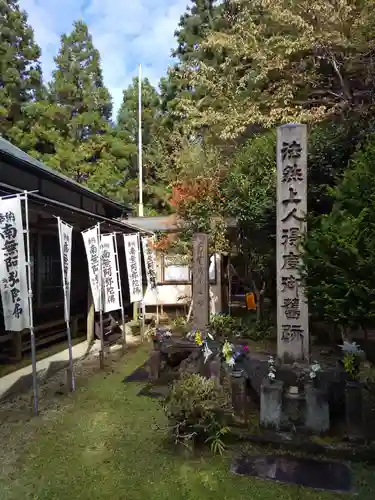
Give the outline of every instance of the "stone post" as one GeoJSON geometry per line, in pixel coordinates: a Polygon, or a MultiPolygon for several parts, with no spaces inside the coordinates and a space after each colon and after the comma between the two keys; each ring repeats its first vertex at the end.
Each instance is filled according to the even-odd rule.
{"type": "Polygon", "coordinates": [[[280,428],[282,413],[282,409],[283,381],[277,380],[271,382],[266,378],[261,385],[260,419],[260,424],[265,427],[270,427],[277,430],[280,428]]]}
{"type": "Polygon", "coordinates": [[[322,390],[315,387],[310,384],[306,384],[305,387],[306,407],[305,420],[305,427],[309,430],[318,434],[327,432],[330,427],[330,421],[329,406],[327,396],[322,390]]]}
{"type": "Polygon", "coordinates": [[[161,353],[159,349],[153,351],[150,356],[149,363],[149,379],[153,381],[157,381],[158,380],[160,376],[161,362],[161,353]]]}
{"type": "Polygon", "coordinates": [[[245,421],[247,416],[247,402],[246,385],[246,381],[243,370],[233,370],[231,376],[232,406],[235,414],[241,421],[245,421]]]}
{"type": "Polygon", "coordinates": [[[219,388],[220,384],[221,366],[221,364],[220,360],[218,356],[216,356],[210,361],[209,366],[210,374],[210,378],[215,381],[216,384],[219,388]]]}
{"type": "Polygon", "coordinates": [[[300,245],[301,237],[306,230],[307,194],[307,134],[305,125],[295,124],[288,124],[279,127],[277,131],[277,232],[276,237],[277,265],[277,356],[287,361],[309,359],[308,305],[304,293],[298,268],[300,263],[301,250],[300,245]]]}
{"type": "Polygon", "coordinates": [[[209,266],[208,243],[208,236],[204,233],[196,233],[193,238],[193,275],[192,279],[193,297],[193,324],[195,328],[203,332],[205,331],[209,322],[209,266]]]}
{"type": "Polygon", "coordinates": [[[360,383],[356,381],[347,381],[345,389],[345,399],[346,421],[346,428],[349,439],[354,441],[363,437],[363,408],[362,391],[360,383]]]}

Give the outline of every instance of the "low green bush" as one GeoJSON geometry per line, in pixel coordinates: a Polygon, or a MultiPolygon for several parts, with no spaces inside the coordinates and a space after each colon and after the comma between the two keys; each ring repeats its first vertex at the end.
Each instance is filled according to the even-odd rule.
{"type": "Polygon", "coordinates": [[[253,341],[272,340],[276,340],[276,327],[271,321],[267,320],[263,320],[258,322],[253,322],[249,324],[244,326],[242,333],[242,336],[249,339],[253,341]]]}
{"type": "Polygon", "coordinates": [[[200,443],[208,443],[214,453],[222,453],[225,448],[223,437],[229,430],[227,426],[227,418],[231,410],[230,397],[223,388],[216,385],[215,381],[196,374],[185,374],[173,384],[164,404],[164,410],[169,422],[169,428],[176,443],[182,443],[188,446],[200,443]]]}
{"type": "Polygon", "coordinates": [[[272,340],[276,338],[276,331],[275,326],[271,321],[267,320],[256,321],[254,315],[250,314],[244,317],[235,317],[220,314],[212,316],[209,327],[211,332],[215,338],[226,338],[235,339],[235,337],[240,337],[255,341],[268,340],[272,340]]]}
{"type": "Polygon", "coordinates": [[[236,332],[240,326],[239,318],[236,318],[229,315],[220,314],[216,314],[211,317],[209,327],[211,332],[215,338],[219,338],[224,337],[224,338],[233,336],[236,332]]]}
{"type": "Polygon", "coordinates": [[[172,328],[175,330],[182,331],[188,331],[188,324],[185,317],[179,315],[175,317],[172,324],[172,328]]]}

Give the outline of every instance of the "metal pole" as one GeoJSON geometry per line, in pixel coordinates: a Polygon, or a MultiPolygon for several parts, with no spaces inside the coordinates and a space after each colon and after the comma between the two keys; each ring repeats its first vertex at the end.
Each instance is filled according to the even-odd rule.
{"type": "Polygon", "coordinates": [[[232,310],[232,282],[231,263],[231,259],[229,254],[228,259],[227,269],[228,283],[228,311],[229,315],[231,314],[232,310]]]}
{"type": "Polygon", "coordinates": [[[37,415],[39,410],[38,403],[37,371],[36,362],[36,347],[33,316],[33,297],[31,276],[30,249],[29,219],[28,202],[28,195],[27,191],[24,191],[25,215],[26,250],[27,270],[28,292],[29,322],[32,361],[33,399],[34,414],[37,415]]]}
{"type": "MultiPolygon", "coordinates": [[[[141,338],[142,342],[144,340],[145,326],[145,315],[146,311],[145,300],[145,296],[143,293],[143,282],[142,285],[142,299],[140,303],[142,310],[142,321],[141,331],[142,333],[141,338]]],[[[141,265],[140,271],[141,273],[141,280],[142,278],[142,272],[141,251],[141,242],[140,235],[138,232],[137,235],[138,243],[139,261],[141,265]]],[[[146,286],[146,292],[147,290],[147,284],[146,286]]]]}
{"type": "Polygon", "coordinates": [[[97,225],[97,230],[99,246],[99,268],[98,277],[99,299],[99,312],[100,342],[101,345],[99,355],[100,369],[104,369],[104,343],[103,320],[103,313],[102,280],[102,256],[101,247],[100,226],[100,222],[97,225]]]}
{"type": "Polygon", "coordinates": [[[156,325],[159,325],[159,303],[158,292],[156,289],[156,325]]]}
{"type": "MultiPolygon", "coordinates": [[[[139,195],[138,216],[142,218],[144,214],[143,203],[143,159],[142,155],[143,151],[142,136],[142,67],[139,63],[138,72],[138,153],[139,187],[139,195]]],[[[133,318],[135,322],[138,318],[139,303],[135,302],[133,304],[133,318]]]]}
{"type": "Polygon", "coordinates": [[[122,285],[119,264],[118,253],[117,236],[115,232],[113,235],[115,252],[115,256],[117,271],[117,277],[119,289],[119,295],[121,311],[122,321],[122,332],[123,346],[125,350],[126,342],[126,338],[125,319],[123,302],[122,291],[122,285]]]}
{"type": "Polygon", "coordinates": [[[143,209],[143,172],[142,149],[142,68],[140,63],[139,65],[138,88],[138,156],[139,178],[139,199],[138,216],[142,218],[144,214],[143,209]]]}
{"type": "MultiPolygon", "coordinates": [[[[61,262],[62,276],[64,295],[64,313],[66,325],[68,343],[69,363],[69,367],[71,383],[71,389],[74,393],[75,389],[75,380],[73,368],[72,342],[71,337],[70,318],[70,314],[68,306],[68,285],[66,281],[65,276],[64,269],[63,240],[61,232],[61,221],[60,217],[57,217],[58,222],[58,226],[60,247],[60,254],[61,262]]],[[[73,238],[73,231],[72,236],[73,238]]]]}

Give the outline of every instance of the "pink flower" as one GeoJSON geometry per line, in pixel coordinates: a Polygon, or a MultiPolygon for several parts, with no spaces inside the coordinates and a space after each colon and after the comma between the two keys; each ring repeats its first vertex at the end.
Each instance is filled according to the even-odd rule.
{"type": "Polygon", "coordinates": [[[244,351],[248,352],[249,350],[249,349],[248,345],[244,345],[243,347],[244,351]]]}

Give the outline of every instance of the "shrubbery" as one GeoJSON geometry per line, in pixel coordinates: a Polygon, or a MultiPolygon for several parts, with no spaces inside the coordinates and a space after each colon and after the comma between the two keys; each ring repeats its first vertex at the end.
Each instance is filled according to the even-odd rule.
{"type": "Polygon", "coordinates": [[[255,341],[266,340],[270,340],[276,338],[276,334],[275,325],[269,320],[256,321],[253,316],[241,317],[235,317],[220,314],[212,316],[209,327],[211,332],[215,338],[226,338],[235,339],[236,335],[238,337],[255,341]]]}
{"type": "Polygon", "coordinates": [[[186,445],[197,443],[209,443],[214,453],[222,453],[225,446],[222,438],[229,430],[226,424],[227,418],[231,411],[230,397],[223,388],[216,385],[215,381],[196,374],[185,374],[174,383],[164,405],[165,412],[170,424],[171,431],[176,443],[182,443],[186,445]]]}

